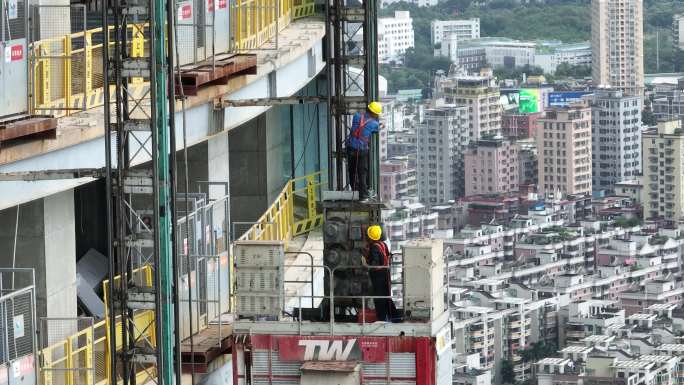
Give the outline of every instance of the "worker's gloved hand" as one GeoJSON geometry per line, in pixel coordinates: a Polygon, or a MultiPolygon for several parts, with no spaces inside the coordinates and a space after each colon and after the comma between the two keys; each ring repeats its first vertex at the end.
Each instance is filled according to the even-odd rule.
{"type": "Polygon", "coordinates": [[[364,266],[368,266],[367,261],[365,256],[361,256],[361,264],[364,266]]]}

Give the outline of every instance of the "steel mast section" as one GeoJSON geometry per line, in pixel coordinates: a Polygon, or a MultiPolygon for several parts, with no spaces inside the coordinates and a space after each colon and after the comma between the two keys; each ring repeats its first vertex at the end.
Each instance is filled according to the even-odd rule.
{"type": "Polygon", "coordinates": [[[171,203],[172,183],[169,161],[170,136],[168,107],[173,105],[168,96],[167,72],[172,50],[167,46],[172,40],[173,14],[172,0],[110,0],[103,8],[103,50],[104,84],[111,92],[105,92],[106,183],[109,199],[107,204],[109,273],[108,308],[111,360],[110,383],[137,384],[153,383],[171,385],[174,380],[174,361],[173,272],[172,231],[174,210],[171,203]],[[140,93],[133,86],[147,81],[150,86],[140,93]],[[141,273],[139,268],[148,265],[152,267],[151,277],[141,273]],[[146,35],[148,44],[139,44],[132,37],[146,35]],[[154,312],[154,317],[135,317],[142,312],[154,312]],[[120,331],[115,327],[117,320],[121,321],[120,331]]]}

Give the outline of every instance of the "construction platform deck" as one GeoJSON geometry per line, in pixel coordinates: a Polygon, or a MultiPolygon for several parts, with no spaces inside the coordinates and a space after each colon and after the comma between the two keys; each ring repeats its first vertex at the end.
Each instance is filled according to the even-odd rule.
{"type": "Polygon", "coordinates": [[[194,366],[195,373],[207,373],[209,364],[220,355],[228,353],[232,343],[232,325],[228,324],[210,324],[207,328],[194,335],[193,340],[194,350],[188,338],[181,343],[181,350],[182,370],[189,373],[194,366]]]}
{"type": "Polygon", "coordinates": [[[216,56],[213,61],[209,60],[192,65],[181,67],[179,76],[177,76],[176,93],[191,96],[197,96],[199,88],[211,85],[226,85],[231,77],[243,75],[253,75],[257,74],[257,54],[222,54],[216,56]]]}

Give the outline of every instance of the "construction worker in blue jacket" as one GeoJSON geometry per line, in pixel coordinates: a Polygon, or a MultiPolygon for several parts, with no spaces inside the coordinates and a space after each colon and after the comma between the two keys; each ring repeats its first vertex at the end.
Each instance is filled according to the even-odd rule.
{"type": "Polygon", "coordinates": [[[378,102],[371,102],[364,113],[356,113],[353,117],[350,134],[347,138],[346,143],[348,174],[348,179],[353,191],[358,191],[360,200],[366,200],[368,197],[369,173],[369,147],[371,135],[378,132],[382,126],[379,121],[379,118],[382,113],[382,105],[378,102]]]}

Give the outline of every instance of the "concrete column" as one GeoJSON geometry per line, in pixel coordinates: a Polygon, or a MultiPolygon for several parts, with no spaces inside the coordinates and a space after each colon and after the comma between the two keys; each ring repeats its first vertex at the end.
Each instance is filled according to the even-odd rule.
{"type": "MultiPolygon", "coordinates": [[[[229,136],[227,132],[222,132],[208,140],[207,146],[208,168],[208,181],[215,182],[228,182],[230,174],[229,145],[229,136]]],[[[227,192],[223,186],[211,186],[209,189],[209,195],[210,199],[217,199],[225,195],[227,192]]]]}
{"type": "Polygon", "coordinates": [[[43,216],[44,228],[45,254],[43,266],[45,278],[46,298],[46,317],[75,317],[77,313],[76,252],[74,206],[73,189],[44,198],[43,216]]]}
{"type": "Polygon", "coordinates": [[[8,268],[12,267],[35,268],[37,313],[38,317],[75,317],[77,313],[76,256],[74,201],[73,190],[68,190],[20,206],[0,211],[0,228],[9,229],[0,233],[0,267],[8,268]],[[15,228],[17,234],[15,243],[15,228]],[[17,223],[17,209],[19,214],[17,223]]]}

